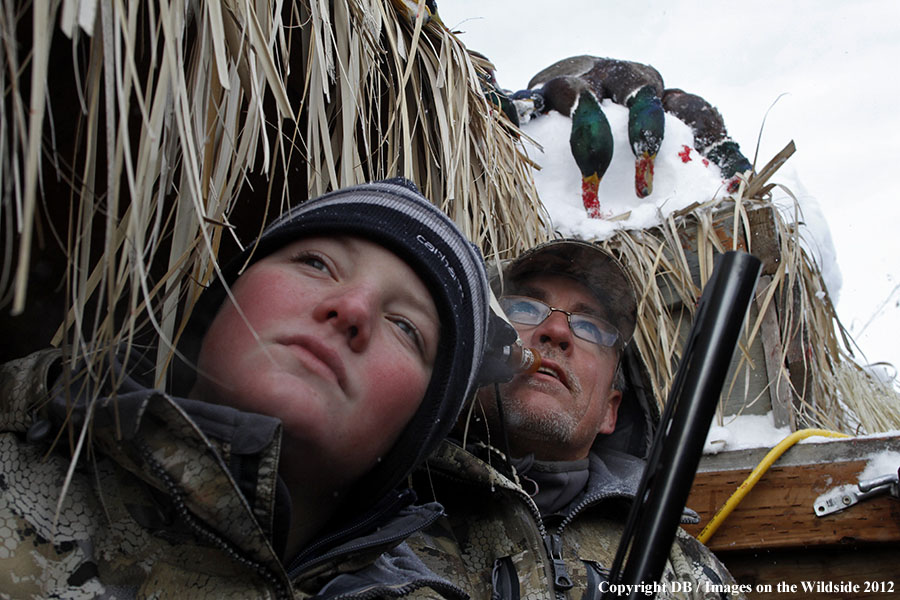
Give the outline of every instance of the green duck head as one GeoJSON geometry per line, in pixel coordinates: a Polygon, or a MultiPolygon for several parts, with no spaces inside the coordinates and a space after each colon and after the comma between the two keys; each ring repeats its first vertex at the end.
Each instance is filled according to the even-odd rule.
{"type": "Polygon", "coordinates": [[[516,105],[512,102],[507,94],[503,90],[496,88],[484,88],[485,97],[489,103],[505,115],[514,126],[519,127],[520,122],[516,105]]]}
{"type": "Polygon", "coordinates": [[[629,110],[628,127],[629,142],[636,159],[635,168],[635,191],[638,197],[644,198],[652,192],[653,176],[655,158],[663,140],[665,128],[665,115],[662,102],[652,86],[644,86],[630,96],[626,103],[629,110]]]}
{"type": "Polygon", "coordinates": [[[599,179],[603,177],[610,164],[613,154],[613,137],[609,123],[596,98],[590,90],[584,88],[578,96],[578,100],[572,115],[572,128],[570,136],[570,146],[572,154],[584,178],[595,176],[599,179]]]}
{"type": "Polygon", "coordinates": [[[591,91],[585,88],[580,91],[575,108],[572,114],[572,128],[570,136],[570,146],[572,154],[582,174],[582,199],[588,216],[592,218],[602,218],[598,196],[599,183],[609,166],[613,155],[614,141],[609,123],[597,99],[591,91]]]}
{"type": "Polygon", "coordinates": [[[752,165],[748,159],[743,155],[737,143],[731,140],[727,140],[717,144],[708,150],[706,156],[721,169],[723,178],[728,179],[738,173],[742,173],[752,169],[752,165]]]}

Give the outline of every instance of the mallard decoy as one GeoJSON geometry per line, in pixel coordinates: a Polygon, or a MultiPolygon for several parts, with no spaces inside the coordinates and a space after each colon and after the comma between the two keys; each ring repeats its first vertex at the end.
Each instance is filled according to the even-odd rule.
{"type": "Polygon", "coordinates": [[[645,86],[641,88],[626,101],[629,111],[628,128],[629,142],[635,158],[635,194],[642,199],[652,193],[655,160],[664,136],[665,126],[665,115],[660,97],[653,90],[651,86],[645,86]]]}
{"type": "Polygon", "coordinates": [[[545,108],[544,97],[540,90],[520,90],[511,94],[509,97],[516,110],[518,119],[520,123],[526,123],[537,116],[546,112],[545,108]]]}
{"type": "MultiPolygon", "coordinates": [[[[516,102],[524,101],[533,104],[533,112],[544,114],[553,110],[570,118],[578,97],[581,91],[590,88],[584,80],[577,76],[561,75],[546,81],[540,88],[516,91],[512,96],[516,102]]],[[[594,90],[595,98],[597,95],[594,90]]]]}
{"type": "MultiPolygon", "coordinates": [[[[642,198],[652,193],[652,186],[655,157],[664,136],[665,118],[661,100],[664,87],[662,77],[654,67],[636,62],[582,55],[561,60],[535,75],[528,84],[530,89],[543,84],[546,109],[558,109],[547,100],[547,84],[560,77],[576,77],[584,81],[599,99],[608,99],[629,109],[629,141],[635,157],[635,194],[642,198]]],[[[564,98],[560,101],[565,105],[569,99],[564,98]]]]}
{"type": "Polygon", "coordinates": [[[469,49],[468,51],[473,64],[477,67],[476,71],[480,81],[480,87],[487,101],[506,116],[513,125],[518,128],[520,123],[517,107],[510,98],[510,92],[500,87],[496,80],[494,64],[482,53],[469,49]]]}
{"type": "Polygon", "coordinates": [[[719,167],[723,177],[728,183],[727,188],[729,192],[736,192],[740,182],[734,175],[752,170],[752,164],[741,152],[738,144],[729,138],[723,119],[718,110],[703,98],[676,88],[665,90],[662,101],[664,110],[682,121],[690,127],[693,133],[695,150],[719,167]]]}
{"type": "Polygon", "coordinates": [[[534,92],[541,96],[544,113],[554,110],[566,116],[571,116],[580,92],[585,89],[590,89],[585,81],[575,76],[562,75],[549,80],[534,92]]]}
{"type": "Polygon", "coordinates": [[[582,199],[589,218],[602,218],[598,196],[599,184],[612,159],[614,143],[610,126],[598,100],[590,89],[584,88],[579,93],[576,106],[571,114],[572,126],[570,137],[570,146],[572,154],[582,174],[582,199]]]}
{"type": "MultiPolygon", "coordinates": [[[[587,81],[584,76],[594,68],[597,58],[592,56],[583,55],[571,57],[558,61],[542,70],[532,77],[528,84],[528,89],[533,89],[543,85],[552,79],[563,76],[568,76],[581,78],[587,81]]],[[[602,95],[602,89],[600,90],[594,90],[596,95],[602,95]]]]}
{"type": "MultiPolygon", "coordinates": [[[[575,76],[559,76],[546,81],[540,89],[534,91],[533,100],[535,107],[542,105],[544,113],[554,110],[571,118],[570,149],[582,175],[582,198],[586,211],[591,218],[602,218],[598,197],[599,184],[611,163],[614,147],[614,141],[608,120],[600,105],[599,100],[583,79],[575,76]]],[[[524,91],[515,95],[525,95],[524,91]]]]}
{"type": "Polygon", "coordinates": [[[516,106],[506,93],[506,91],[499,88],[495,88],[485,92],[485,96],[492,105],[498,108],[510,121],[516,128],[520,126],[518,111],[516,106]]]}
{"type": "Polygon", "coordinates": [[[740,184],[740,180],[737,176],[738,173],[745,173],[752,170],[752,164],[741,152],[738,143],[729,139],[720,141],[707,151],[706,157],[714,163],[719,166],[724,179],[727,183],[727,188],[728,192],[733,193],[737,191],[740,184]]]}

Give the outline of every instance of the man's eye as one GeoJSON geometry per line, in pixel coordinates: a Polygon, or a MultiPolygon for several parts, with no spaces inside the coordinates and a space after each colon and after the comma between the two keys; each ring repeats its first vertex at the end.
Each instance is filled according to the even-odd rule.
{"type": "Polygon", "coordinates": [[[593,341],[599,344],[603,337],[602,333],[598,326],[586,320],[581,320],[572,322],[572,327],[575,332],[581,334],[583,338],[593,341]]]}
{"type": "Polygon", "coordinates": [[[504,311],[510,319],[514,320],[523,318],[525,322],[532,322],[540,319],[540,310],[533,303],[525,301],[511,301],[502,304],[504,311]]]}
{"type": "Polygon", "coordinates": [[[616,342],[618,334],[614,330],[610,331],[608,327],[581,317],[575,316],[571,322],[571,326],[575,335],[603,347],[613,347],[616,342]]]}
{"type": "Polygon", "coordinates": [[[517,313],[536,313],[534,306],[529,303],[525,302],[516,302],[518,303],[511,304],[508,309],[510,312],[517,313]]]}

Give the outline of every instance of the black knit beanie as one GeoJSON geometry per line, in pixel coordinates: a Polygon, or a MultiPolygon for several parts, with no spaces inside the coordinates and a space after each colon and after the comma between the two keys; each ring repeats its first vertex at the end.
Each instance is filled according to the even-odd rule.
{"type": "MultiPolygon", "coordinates": [[[[368,239],[385,247],[410,265],[430,292],[437,308],[441,328],[433,371],[422,403],[392,448],[355,488],[364,492],[368,504],[395,487],[437,446],[453,426],[464,403],[474,391],[485,348],[489,307],[489,292],[483,259],[479,251],[446,215],[422,196],[412,182],[398,178],[341,189],[305,202],[295,207],[268,226],[257,241],[224,268],[222,274],[227,284],[232,284],[247,267],[289,243],[308,236],[351,235],[368,239]]],[[[195,362],[202,339],[226,296],[224,287],[219,279],[203,293],[193,312],[180,348],[187,361],[195,362]]],[[[175,383],[174,391],[178,393],[191,388],[182,376],[182,383],[175,383]]]]}

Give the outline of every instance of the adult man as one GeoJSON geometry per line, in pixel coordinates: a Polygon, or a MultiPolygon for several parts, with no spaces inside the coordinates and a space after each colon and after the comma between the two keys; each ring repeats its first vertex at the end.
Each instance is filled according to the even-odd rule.
{"type": "MultiPolygon", "coordinates": [[[[509,383],[480,391],[473,418],[460,445],[446,442],[429,462],[419,496],[430,494],[446,506],[447,519],[410,543],[428,565],[465,589],[472,597],[587,598],[601,596],[629,508],[641,476],[654,420],[658,419],[653,401],[644,395],[639,381],[626,388],[622,367],[635,365],[623,359],[635,329],[636,301],[628,276],[614,258],[593,244],[568,239],[541,245],[503,267],[502,278],[494,277],[493,287],[524,344],[539,350],[543,365],[536,373],[516,375],[509,383]]],[[[659,597],[681,596],[679,590],[699,591],[699,597],[720,597],[719,591],[732,591],[733,578],[704,546],[680,530],[671,551],[659,597]]]]}

